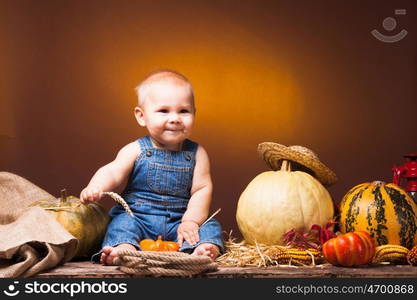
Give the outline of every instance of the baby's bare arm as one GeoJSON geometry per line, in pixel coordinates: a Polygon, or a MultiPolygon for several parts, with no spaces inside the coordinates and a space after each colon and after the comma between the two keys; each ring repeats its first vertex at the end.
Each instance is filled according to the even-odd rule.
{"type": "Polygon", "coordinates": [[[102,192],[112,191],[125,185],[129,175],[133,167],[135,160],[140,153],[140,148],[137,142],[132,142],[121,149],[118,153],[114,161],[100,168],[94,175],[85,189],[81,193],[80,198],[82,202],[91,202],[99,200],[102,196],[102,192]]]}
{"type": "Polygon", "coordinates": [[[210,164],[208,154],[202,146],[199,146],[196,155],[196,163],[194,171],[191,192],[191,197],[188,204],[187,209],[182,219],[185,220],[190,220],[194,221],[200,225],[207,219],[209,211],[212,198],[212,191],[213,187],[210,172],[210,164]]]}
{"type": "Polygon", "coordinates": [[[193,245],[199,241],[198,230],[199,226],[207,219],[210,207],[212,196],[212,184],[210,172],[210,165],[207,153],[203,147],[199,146],[196,155],[196,163],[193,176],[193,181],[191,191],[191,197],[188,204],[187,209],[182,218],[182,222],[179,227],[178,232],[178,241],[181,245],[184,239],[190,244],[193,245]]]}

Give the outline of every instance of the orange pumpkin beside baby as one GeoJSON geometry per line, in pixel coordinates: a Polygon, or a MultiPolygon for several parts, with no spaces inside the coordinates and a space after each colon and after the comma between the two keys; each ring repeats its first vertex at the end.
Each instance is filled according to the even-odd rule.
{"type": "Polygon", "coordinates": [[[163,241],[160,235],[157,240],[147,239],[140,241],[139,246],[140,246],[142,251],[178,251],[180,247],[178,243],[170,241],[163,241]]]}

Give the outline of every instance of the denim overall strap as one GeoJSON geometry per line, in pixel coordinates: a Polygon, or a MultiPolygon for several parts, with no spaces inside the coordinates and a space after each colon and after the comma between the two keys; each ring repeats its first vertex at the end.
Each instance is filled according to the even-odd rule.
{"type": "Polygon", "coordinates": [[[186,139],[183,143],[182,150],[185,151],[189,151],[195,153],[196,153],[198,148],[198,144],[188,139],[186,139]]]}
{"type": "Polygon", "coordinates": [[[138,140],[141,150],[153,149],[153,146],[152,142],[149,136],[144,136],[146,137],[139,138],[138,140]]]}

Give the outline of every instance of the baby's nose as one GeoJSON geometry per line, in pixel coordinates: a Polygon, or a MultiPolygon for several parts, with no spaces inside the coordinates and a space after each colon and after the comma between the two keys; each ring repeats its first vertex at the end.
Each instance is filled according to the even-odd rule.
{"type": "Polygon", "coordinates": [[[174,114],[170,114],[170,116],[169,121],[172,122],[179,122],[180,120],[179,114],[173,113],[174,114]]]}

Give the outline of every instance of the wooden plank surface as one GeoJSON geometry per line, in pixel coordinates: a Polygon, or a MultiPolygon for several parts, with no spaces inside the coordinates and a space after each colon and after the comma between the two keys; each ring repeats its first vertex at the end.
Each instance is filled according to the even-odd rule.
{"type": "MultiPolygon", "coordinates": [[[[343,278],[417,278],[417,267],[406,265],[384,265],[372,267],[344,268],[326,264],[310,267],[281,266],[260,268],[252,267],[219,267],[218,271],[204,273],[193,276],[199,278],[299,278],[303,277],[310,278],[318,277],[343,278]]],[[[93,264],[89,262],[69,262],[64,265],[39,274],[35,277],[42,278],[123,278],[132,276],[120,271],[117,266],[103,266],[99,264],[93,264]]],[[[136,277],[146,277],[144,276],[133,276],[136,277]]]]}

